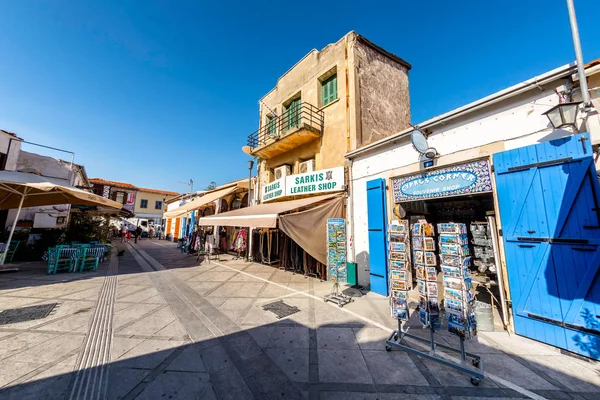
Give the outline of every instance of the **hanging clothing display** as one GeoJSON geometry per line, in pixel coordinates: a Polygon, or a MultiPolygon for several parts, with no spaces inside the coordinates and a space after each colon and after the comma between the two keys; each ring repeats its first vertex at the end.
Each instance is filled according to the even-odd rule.
{"type": "Polygon", "coordinates": [[[247,241],[247,232],[245,229],[241,229],[243,230],[238,231],[237,235],[234,241],[234,251],[239,252],[237,253],[241,252],[246,251],[247,241]]]}

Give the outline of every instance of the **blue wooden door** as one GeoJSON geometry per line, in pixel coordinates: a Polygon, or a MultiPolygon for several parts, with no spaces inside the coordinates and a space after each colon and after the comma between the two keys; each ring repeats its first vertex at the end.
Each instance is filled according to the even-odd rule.
{"type": "Polygon", "coordinates": [[[384,179],[378,179],[367,182],[367,201],[368,223],[369,254],[370,274],[370,287],[371,291],[387,296],[388,292],[387,251],[387,217],[385,196],[386,184],[384,179]]]}
{"type": "Polygon", "coordinates": [[[499,205],[515,328],[518,334],[596,359],[600,359],[600,187],[594,164],[589,135],[586,133],[499,153],[493,155],[499,205]]]}

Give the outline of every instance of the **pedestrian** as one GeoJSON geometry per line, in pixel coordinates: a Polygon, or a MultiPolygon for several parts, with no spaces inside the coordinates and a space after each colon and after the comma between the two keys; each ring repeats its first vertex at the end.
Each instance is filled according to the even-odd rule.
{"type": "Polygon", "coordinates": [[[136,244],[139,236],[141,239],[142,229],[140,226],[138,226],[135,231],[135,242],[136,244]]]}
{"type": "Polygon", "coordinates": [[[131,231],[127,231],[127,243],[131,243],[130,242],[132,236],[132,232],[131,231]]]}
{"type": "Polygon", "coordinates": [[[127,233],[127,226],[125,222],[123,222],[121,228],[121,241],[122,243],[125,242],[126,237],[127,233]]]}

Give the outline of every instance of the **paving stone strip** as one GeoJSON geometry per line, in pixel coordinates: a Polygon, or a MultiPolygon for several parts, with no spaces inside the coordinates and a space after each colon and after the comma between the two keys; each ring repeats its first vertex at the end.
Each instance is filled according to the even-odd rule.
{"type": "Polygon", "coordinates": [[[108,379],[108,365],[110,361],[110,353],[112,344],[114,307],[117,286],[118,264],[118,258],[113,256],[110,260],[108,269],[90,325],[84,344],[77,363],[70,398],[74,400],[99,399],[105,399],[108,379]]]}

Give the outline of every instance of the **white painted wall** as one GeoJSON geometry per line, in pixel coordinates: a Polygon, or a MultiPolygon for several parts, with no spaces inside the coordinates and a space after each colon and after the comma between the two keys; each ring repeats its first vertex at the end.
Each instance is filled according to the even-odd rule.
{"type": "Polygon", "coordinates": [[[0,153],[8,154],[5,170],[14,171],[17,169],[17,162],[19,155],[21,147],[21,141],[13,136],[0,130],[0,153]]]}
{"type": "MultiPolygon", "coordinates": [[[[437,161],[436,167],[458,163],[488,156],[497,152],[555,139],[572,133],[565,130],[553,130],[547,118],[541,114],[558,103],[559,99],[553,89],[565,82],[557,81],[541,89],[535,89],[524,94],[471,113],[443,124],[439,124],[429,129],[429,146],[435,148],[441,156],[437,161]]],[[[393,219],[392,208],[393,202],[389,177],[418,173],[421,165],[418,153],[414,149],[408,136],[354,157],[352,165],[352,195],[353,207],[348,208],[355,214],[348,217],[353,219],[354,227],[351,237],[353,242],[355,259],[358,264],[359,284],[364,285],[369,284],[369,255],[366,182],[378,178],[384,178],[387,183],[388,219],[393,219]]]]}

